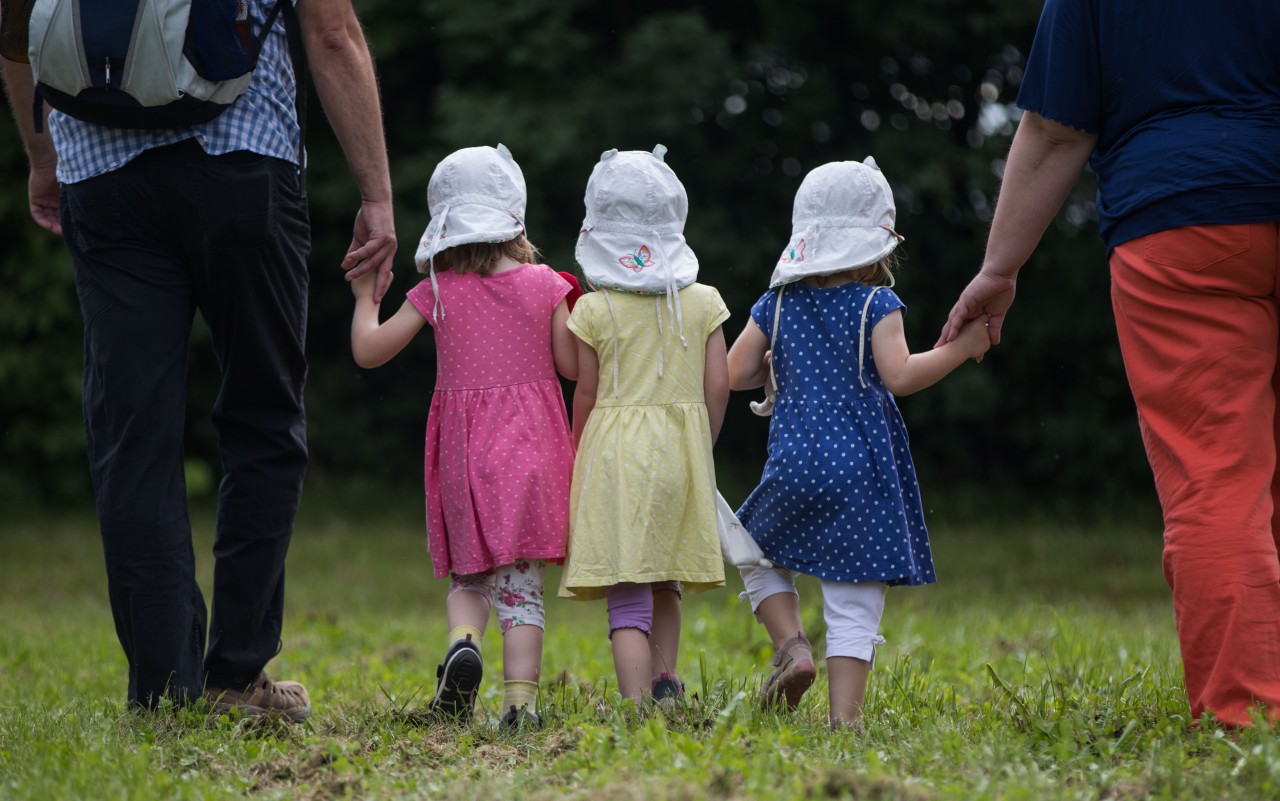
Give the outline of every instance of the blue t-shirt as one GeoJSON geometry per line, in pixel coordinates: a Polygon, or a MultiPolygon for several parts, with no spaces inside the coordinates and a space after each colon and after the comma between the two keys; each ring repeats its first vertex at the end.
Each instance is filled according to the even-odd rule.
{"type": "Polygon", "coordinates": [[[1280,7],[1275,0],[1178,0],[1174,2],[1135,2],[1131,0],[1046,0],[1016,105],[1051,120],[1098,135],[1090,163],[1098,179],[1099,231],[1108,248],[1141,236],[1185,225],[1241,223],[1280,220],[1280,7]]]}

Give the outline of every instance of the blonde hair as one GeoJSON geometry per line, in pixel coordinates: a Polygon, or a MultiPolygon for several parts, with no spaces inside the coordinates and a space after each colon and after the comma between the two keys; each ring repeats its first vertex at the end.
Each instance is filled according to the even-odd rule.
{"type": "Polygon", "coordinates": [[[437,271],[449,271],[457,273],[474,273],[484,276],[492,274],[498,262],[505,256],[521,263],[537,263],[540,257],[538,249],[521,233],[511,240],[495,243],[484,242],[455,245],[437,253],[434,259],[434,266],[437,271]]]}
{"type": "Polygon", "coordinates": [[[872,286],[881,286],[892,287],[895,282],[895,272],[899,266],[900,258],[896,249],[875,263],[848,271],[851,278],[856,282],[872,286]]]}

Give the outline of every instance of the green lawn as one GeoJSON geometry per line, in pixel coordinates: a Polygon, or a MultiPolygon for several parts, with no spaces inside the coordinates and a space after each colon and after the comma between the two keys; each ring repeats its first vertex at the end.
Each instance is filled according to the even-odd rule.
{"type": "MultiPolygon", "coordinates": [[[[602,603],[550,602],[544,668],[543,731],[513,735],[497,730],[501,646],[495,624],[484,641],[488,662],[480,719],[467,728],[420,725],[413,714],[431,694],[447,632],[442,609],[446,581],[431,578],[421,527],[412,513],[321,512],[308,502],[291,554],[284,650],[271,667],[273,675],[305,681],[317,708],[308,727],[242,727],[171,710],[147,717],[124,709],[124,665],[107,610],[100,545],[90,520],[70,517],[0,526],[0,799],[428,798],[731,799],[745,798],[962,799],[1235,799],[1280,797],[1280,740],[1264,728],[1229,736],[1208,727],[1189,729],[1167,589],[1160,574],[1158,529],[1151,520],[1085,530],[1049,525],[931,526],[940,583],[929,587],[890,590],[862,736],[828,731],[822,677],[794,716],[761,714],[751,703],[771,654],[765,636],[736,595],[739,586],[687,598],[680,671],[692,695],[687,707],[669,715],[628,715],[615,698],[602,603]]],[[[821,643],[821,604],[816,584],[800,585],[810,635],[821,643]]],[[[211,517],[196,517],[204,587],[208,587],[211,517]]]]}

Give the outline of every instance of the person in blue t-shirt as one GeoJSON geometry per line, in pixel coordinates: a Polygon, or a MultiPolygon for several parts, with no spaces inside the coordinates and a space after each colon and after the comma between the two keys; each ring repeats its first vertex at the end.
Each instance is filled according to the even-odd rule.
{"type": "Polygon", "coordinates": [[[1280,582],[1276,402],[1280,308],[1280,81],[1280,16],[1272,0],[1239,0],[1226,12],[1217,2],[1129,3],[1112,0],[1047,0],[1016,104],[1025,110],[1011,147],[983,264],[953,308],[938,342],[953,340],[964,322],[986,313],[993,345],[1000,341],[1004,318],[1015,296],[1016,277],[1087,162],[1097,175],[1099,231],[1107,247],[1119,341],[1164,516],[1164,569],[1173,597],[1191,712],[1197,718],[1209,714],[1226,726],[1249,725],[1258,706],[1273,720],[1280,716],[1280,582]]]}

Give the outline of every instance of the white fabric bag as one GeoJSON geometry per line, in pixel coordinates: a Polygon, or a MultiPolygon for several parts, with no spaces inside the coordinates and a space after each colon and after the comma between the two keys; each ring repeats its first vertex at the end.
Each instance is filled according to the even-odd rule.
{"type": "Polygon", "coordinates": [[[724,561],[736,567],[749,566],[772,567],[772,562],[765,558],[761,549],[738,519],[733,510],[721,494],[716,492],[718,527],[724,561]]]}

